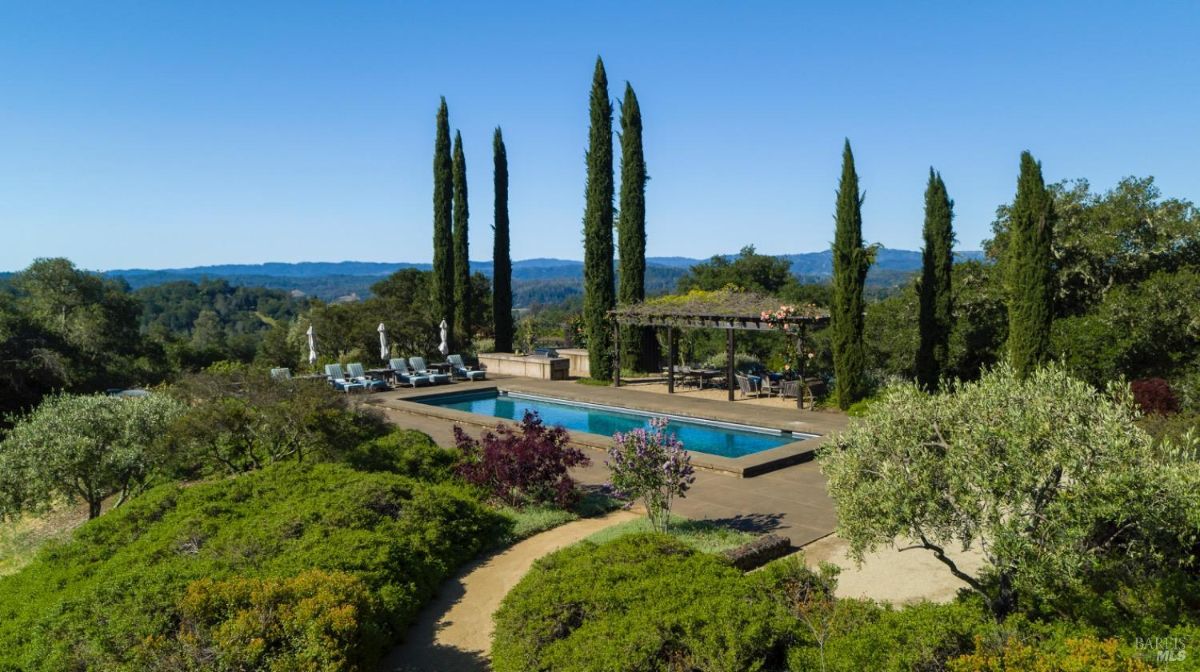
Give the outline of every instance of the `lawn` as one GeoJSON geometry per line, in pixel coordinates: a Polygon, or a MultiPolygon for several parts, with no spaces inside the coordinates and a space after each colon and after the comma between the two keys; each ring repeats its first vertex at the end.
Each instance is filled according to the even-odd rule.
{"type": "MultiPolygon", "coordinates": [[[[740,546],[754,539],[757,535],[704,520],[694,520],[672,515],[668,533],[690,547],[698,551],[708,553],[717,553],[740,546]]],[[[651,531],[649,521],[645,517],[609,527],[590,536],[585,540],[598,544],[603,544],[628,535],[651,531]]]]}
{"type": "Polygon", "coordinates": [[[10,575],[18,571],[30,561],[41,547],[48,541],[68,538],[72,530],[87,521],[87,507],[79,505],[64,505],[54,507],[51,511],[39,515],[29,514],[13,520],[0,522],[0,576],[10,575]]]}
{"type": "Polygon", "coordinates": [[[508,507],[500,507],[497,512],[515,521],[511,532],[498,542],[499,546],[506,546],[536,534],[582,518],[598,516],[620,507],[620,501],[600,492],[593,491],[585,494],[570,511],[549,506],[530,506],[522,508],[508,507]]]}

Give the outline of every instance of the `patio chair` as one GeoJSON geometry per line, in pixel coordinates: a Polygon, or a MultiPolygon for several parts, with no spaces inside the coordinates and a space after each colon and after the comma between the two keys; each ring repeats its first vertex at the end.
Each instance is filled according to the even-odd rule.
{"type": "Polygon", "coordinates": [[[485,379],[486,373],[481,370],[472,370],[466,366],[461,355],[453,354],[448,356],[447,360],[452,367],[453,375],[459,378],[473,381],[485,379]]]}
{"type": "Polygon", "coordinates": [[[272,368],[270,372],[270,377],[275,381],[280,382],[284,382],[292,380],[292,375],[290,369],[285,367],[281,367],[279,368],[272,368]]]}
{"type": "Polygon", "coordinates": [[[740,374],[735,374],[735,378],[743,398],[752,396],[757,397],[762,397],[764,393],[762,385],[762,378],[756,377],[752,378],[748,376],[740,374]]]}
{"type": "Polygon", "coordinates": [[[370,391],[385,391],[389,389],[388,385],[384,380],[372,379],[366,376],[362,363],[351,363],[347,365],[347,371],[351,380],[357,383],[361,383],[370,391]]]}
{"type": "Polygon", "coordinates": [[[450,383],[451,379],[451,375],[431,370],[427,367],[423,357],[409,357],[409,363],[418,375],[426,376],[430,378],[434,384],[450,383]]]}
{"type": "Polygon", "coordinates": [[[403,358],[392,358],[389,360],[390,368],[393,369],[396,382],[401,385],[409,385],[415,388],[419,386],[432,384],[432,379],[427,376],[419,375],[410,369],[408,362],[403,358]]]}
{"type": "Polygon", "coordinates": [[[331,384],[335,389],[348,393],[355,390],[366,390],[365,384],[347,380],[340,364],[327,364],[325,367],[325,373],[331,384]]]}

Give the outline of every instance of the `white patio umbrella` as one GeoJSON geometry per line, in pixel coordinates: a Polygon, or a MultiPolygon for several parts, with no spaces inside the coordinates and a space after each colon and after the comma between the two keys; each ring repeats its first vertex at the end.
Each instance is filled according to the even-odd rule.
{"type": "Polygon", "coordinates": [[[448,333],[447,335],[448,325],[444,318],[439,325],[440,333],[440,344],[438,348],[439,352],[444,356],[449,354],[449,346],[447,342],[448,333]]]}
{"type": "Polygon", "coordinates": [[[311,366],[317,362],[317,355],[315,343],[315,338],[313,326],[310,323],[310,327],[306,331],[309,350],[308,360],[311,366]]]}
{"type": "Polygon", "coordinates": [[[387,333],[385,325],[381,322],[378,327],[377,330],[379,334],[380,344],[380,356],[382,360],[387,361],[390,353],[388,344],[387,333]]]}

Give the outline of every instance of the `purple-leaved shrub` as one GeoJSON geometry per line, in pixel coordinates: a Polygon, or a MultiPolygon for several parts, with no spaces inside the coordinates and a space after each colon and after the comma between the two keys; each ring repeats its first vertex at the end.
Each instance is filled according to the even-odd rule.
{"type": "Polygon", "coordinates": [[[569,446],[569,433],[560,426],[547,427],[536,412],[526,411],[518,431],[500,423],[494,431],[485,430],[478,441],[470,437],[457,425],[454,430],[457,447],[463,454],[463,461],[456,471],[468,482],[484,488],[495,498],[509,505],[552,504],[566,508],[578,500],[577,483],[569,474],[569,468],[589,464],[591,460],[578,449],[569,446]]]}

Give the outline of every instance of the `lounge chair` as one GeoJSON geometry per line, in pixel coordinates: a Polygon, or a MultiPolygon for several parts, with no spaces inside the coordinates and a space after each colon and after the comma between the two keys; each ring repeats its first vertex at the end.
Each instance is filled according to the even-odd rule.
{"type": "Polygon", "coordinates": [[[432,383],[432,379],[427,376],[418,375],[410,369],[408,362],[402,358],[391,358],[389,361],[390,366],[393,370],[394,379],[398,385],[406,385],[416,387],[423,385],[428,385],[432,383]]]}
{"type": "Polygon", "coordinates": [[[764,393],[762,382],[762,378],[756,376],[752,378],[741,374],[735,374],[736,380],[743,397],[744,398],[752,396],[757,397],[762,397],[764,393]]]}
{"type": "Polygon", "coordinates": [[[387,391],[389,388],[386,381],[368,378],[361,363],[350,363],[347,367],[347,371],[351,380],[354,382],[363,384],[368,391],[387,391]]]}
{"type": "Polygon", "coordinates": [[[331,384],[335,389],[348,393],[355,390],[366,390],[365,384],[347,380],[340,364],[329,364],[325,366],[325,372],[331,384]]]}
{"type": "Polygon", "coordinates": [[[451,374],[440,373],[429,369],[428,368],[423,357],[409,357],[409,363],[418,375],[429,377],[434,384],[450,383],[451,379],[451,374]]]}
{"type": "Polygon", "coordinates": [[[270,372],[270,376],[274,381],[283,382],[289,381],[293,378],[290,369],[285,367],[280,368],[272,368],[270,372]]]}
{"type": "Polygon", "coordinates": [[[472,370],[466,366],[461,355],[453,354],[448,356],[447,360],[452,367],[453,376],[463,379],[474,381],[484,379],[486,374],[483,370],[472,370]]]}

